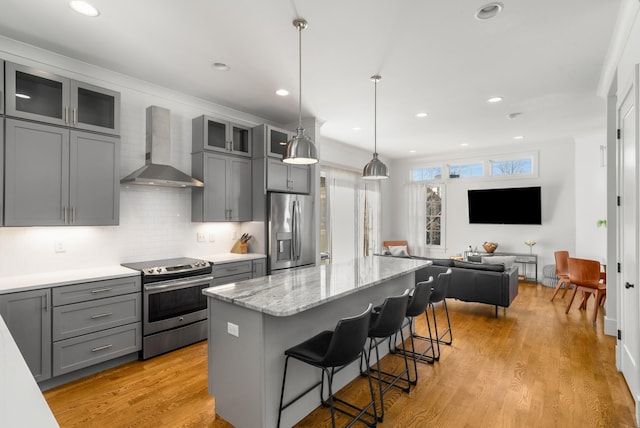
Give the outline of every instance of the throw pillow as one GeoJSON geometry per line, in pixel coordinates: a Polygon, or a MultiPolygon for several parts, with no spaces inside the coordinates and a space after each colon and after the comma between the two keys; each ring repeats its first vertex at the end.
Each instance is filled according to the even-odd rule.
{"type": "Polygon", "coordinates": [[[510,269],[514,265],[516,256],[482,256],[482,263],[491,264],[504,264],[506,270],[510,269]]]}
{"type": "Polygon", "coordinates": [[[392,256],[408,256],[407,247],[408,246],[389,246],[389,250],[392,256]]]}

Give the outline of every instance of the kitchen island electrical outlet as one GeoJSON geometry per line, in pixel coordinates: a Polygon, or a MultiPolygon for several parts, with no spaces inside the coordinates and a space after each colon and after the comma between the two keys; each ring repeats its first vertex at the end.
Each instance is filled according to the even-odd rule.
{"type": "Polygon", "coordinates": [[[239,337],[239,329],[238,325],[228,322],[227,324],[227,328],[228,334],[233,335],[231,336],[239,337]]]}
{"type": "Polygon", "coordinates": [[[66,252],[66,249],[62,240],[55,240],[54,243],[54,249],[55,253],[62,253],[66,252]]]}
{"type": "Polygon", "coordinates": [[[206,240],[205,233],[201,232],[197,232],[197,242],[205,242],[206,240]]]}

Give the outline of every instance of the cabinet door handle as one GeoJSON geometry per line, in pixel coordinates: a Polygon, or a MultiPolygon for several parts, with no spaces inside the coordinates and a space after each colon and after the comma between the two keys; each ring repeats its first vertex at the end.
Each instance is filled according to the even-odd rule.
{"type": "Polygon", "coordinates": [[[44,294],[44,311],[47,312],[48,312],[48,293],[44,294]]]}
{"type": "Polygon", "coordinates": [[[114,345],[110,344],[107,344],[109,345],[106,345],[98,347],[91,349],[91,352],[95,352],[110,348],[114,345]]]}
{"type": "Polygon", "coordinates": [[[68,224],[68,207],[66,206],[64,207],[63,208],[63,220],[64,224],[68,224]]]}
{"type": "Polygon", "coordinates": [[[93,319],[96,319],[105,317],[113,315],[113,313],[109,312],[110,313],[105,313],[94,315],[89,318],[93,319]]]}
{"type": "Polygon", "coordinates": [[[75,125],[77,125],[77,109],[75,108],[72,109],[73,123],[75,125]]]}
{"type": "Polygon", "coordinates": [[[99,289],[91,290],[91,293],[95,294],[105,292],[111,291],[113,289],[111,288],[102,288],[104,289],[99,289]]]}
{"type": "Polygon", "coordinates": [[[72,224],[75,223],[76,219],[76,209],[75,207],[71,207],[71,222],[72,224]]]}
{"type": "Polygon", "coordinates": [[[63,110],[63,120],[65,124],[68,124],[69,122],[69,116],[68,107],[65,106],[63,110]]]}

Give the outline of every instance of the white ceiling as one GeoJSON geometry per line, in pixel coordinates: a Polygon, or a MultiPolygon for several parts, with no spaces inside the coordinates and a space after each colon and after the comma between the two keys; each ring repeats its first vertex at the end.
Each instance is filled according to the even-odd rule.
{"type": "Polygon", "coordinates": [[[21,41],[284,124],[298,121],[298,31],[291,22],[297,17],[305,18],[310,26],[302,32],[302,115],[316,117],[323,123],[320,134],[373,152],[374,86],[369,77],[378,73],[378,152],[391,159],[415,156],[572,137],[604,126],[604,100],[595,95],[620,0],[502,0],[504,11],[491,21],[477,21],[473,14],[490,0],[321,0],[91,0],[102,13],[98,18],[84,17],[70,10],[66,0],[3,0],[0,15],[0,34],[21,41]],[[210,67],[213,62],[226,62],[232,69],[223,73],[210,67]],[[497,105],[485,103],[490,96],[503,96],[505,100],[497,105]],[[279,88],[287,88],[292,95],[283,98],[273,94],[279,88]],[[417,119],[415,113],[428,112],[428,118],[417,119]],[[507,119],[508,113],[523,113],[515,119],[507,119]],[[521,134],[525,140],[512,139],[521,134]]]}

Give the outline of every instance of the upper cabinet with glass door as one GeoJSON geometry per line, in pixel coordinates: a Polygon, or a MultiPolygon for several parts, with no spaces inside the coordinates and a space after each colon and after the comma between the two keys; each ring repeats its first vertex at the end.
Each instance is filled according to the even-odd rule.
{"type": "Polygon", "coordinates": [[[285,156],[288,142],[293,137],[293,133],[270,125],[263,124],[253,128],[254,148],[254,158],[272,157],[281,159],[285,156]]]}
{"type": "Polygon", "coordinates": [[[192,119],[192,149],[195,154],[204,150],[222,152],[250,157],[252,153],[251,146],[252,136],[251,138],[252,131],[250,126],[243,124],[236,123],[209,116],[204,115],[192,119]]]}
{"type": "Polygon", "coordinates": [[[26,119],[91,131],[119,135],[120,131],[120,94],[114,91],[70,79],[22,65],[7,62],[5,72],[6,108],[6,115],[26,119]]]}
{"type": "Polygon", "coordinates": [[[4,61],[0,60],[0,115],[4,115],[4,100],[5,96],[4,91],[4,61]]]}

